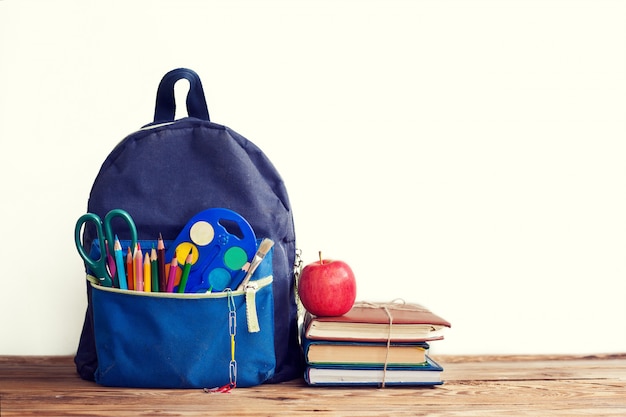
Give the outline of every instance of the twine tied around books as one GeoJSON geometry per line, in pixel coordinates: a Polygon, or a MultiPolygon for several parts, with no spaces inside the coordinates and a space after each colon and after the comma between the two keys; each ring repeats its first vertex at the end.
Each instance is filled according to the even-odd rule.
{"type": "Polygon", "coordinates": [[[380,302],[375,302],[359,301],[354,304],[355,307],[366,308],[375,308],[384,310],[389,320],[389,323],[387,339],[385,360],[383,368],[383,376],[381,386],[381,388],[385,388],[388,359],[390,349],[393,321],[393,317],[390,310],[401,310],[418,312],[421,311],[429,311],[422,306],[418,304],[404,302],[406,301],[399,298],[386,303],[380,302]]]}

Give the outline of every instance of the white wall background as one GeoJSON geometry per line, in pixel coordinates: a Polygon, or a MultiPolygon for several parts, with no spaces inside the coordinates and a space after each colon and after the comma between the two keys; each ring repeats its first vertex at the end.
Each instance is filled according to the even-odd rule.
{"type": "Polygon", "coordinates": [[[126,135],[152,119],[157,84],[164,73],[181,65],[197,70],[203,80],[212,120],[229,126],[258,144],[278,167],[290,191],[298,239],[307,263],[315,260],[318,251],[350,263],[358,277],[358,299],[389,300],[398,297],[424,304],[453,323],[444,341],[432,345],[434,353],[595,353],[626,352],[626,1],[345,1],[34,1],[0,0],[0,174],[2,214],[0,218],[0,354],[73,354],[76,348],[86,303],[81,263],[73,244],[74,221],[84,212],[92,181],[109,151],[126,135]]]}

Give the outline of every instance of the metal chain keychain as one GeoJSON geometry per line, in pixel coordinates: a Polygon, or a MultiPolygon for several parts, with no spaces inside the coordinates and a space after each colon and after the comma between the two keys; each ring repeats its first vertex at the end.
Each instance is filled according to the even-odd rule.
{"type": "Polygon", "coordinates": [[[228,317],[228,327],[230,339],[230,344],[231,358],[229,364],[229,383],[220,387],[210,388],[204,388],[203,392],[210,393],[227,393],[236,387],[237,381],[237,363],[235,357],[235,347],[236,325],[237,316],[236,315],[236,307],[234,299],[232,295],[232,291],[229,287],[223,291],[227,292],[227,300],[229,312],[228,317]]]}
{"type": "Polygon", "coordinates": [[[237,377],[237,364],[235,358],[235,347],[236,325],[236,308],[231,289],[227,289],[227,293],[229,310],[229,332],[231,344],[231,359],[229,365],[229,380],[231,389],[236,387],[237,377]]]}

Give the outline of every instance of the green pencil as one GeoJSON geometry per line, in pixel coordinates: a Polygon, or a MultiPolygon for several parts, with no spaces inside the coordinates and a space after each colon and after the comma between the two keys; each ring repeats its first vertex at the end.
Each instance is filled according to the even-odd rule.
{"type": "Polygon", "coordinates": [[[157,253],[154,246],[151,251],[150,261],[151,265],[152,292],[156,292],[163,291],[159,287],[159,277],[157,261],[157,253]]]}
{"type": "Polygon", "coordinates": [[[188,278],[189,274],[192,264],[192,251],[191,249],[185,261],[180,282],[178,288],[178,293],[184,293],[185,291],[188,278]]]}

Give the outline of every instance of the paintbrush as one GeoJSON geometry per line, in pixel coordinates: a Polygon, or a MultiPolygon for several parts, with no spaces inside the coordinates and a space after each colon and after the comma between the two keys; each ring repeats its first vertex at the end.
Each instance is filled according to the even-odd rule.
{"type": "Polygon", "coordinates": [[[250,264],[242,282],[237,288],[237,291],[242,290],[246,286],[250,279],[252,275],[267,254],[274,245],[274,241],[268,238],[264,238],[259,245],[258,249],[253,258],[250,264]]]}

